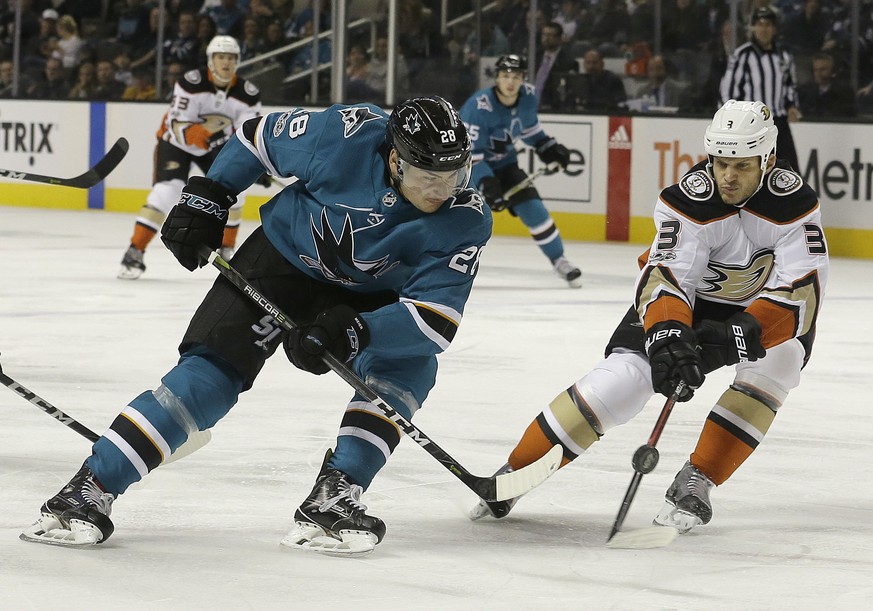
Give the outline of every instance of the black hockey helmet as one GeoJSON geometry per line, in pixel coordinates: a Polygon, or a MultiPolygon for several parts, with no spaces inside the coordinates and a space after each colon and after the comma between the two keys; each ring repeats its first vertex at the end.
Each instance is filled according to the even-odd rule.
{"type": "Polygon", "coordinates": [[[403,161],[417,168],[438,172],[453,171],[463,168],[469,164],[471,157],[471,142],[465,126],[453,106],[444,99],[438,96],[412,98],[399,104],[393,110],[389,118],[386,139],[389,146],[397,150],[398,157],[403,161]]]}
{"type": "Polygon", "coordinates": [[[495,65],[495,70],[498,72],[503,71],[514,72],[527,72],[527,62],[525,57],[515,54],[510,54],[499,57],[495,65]]]}
{"type": "Polygon", "coordinates": [[[760,20],[770,20],[773,24],[778,25],[779,21],[778,13],[770,6],[763,6],[754,10],[751,15],[749,24],[753,26],[760,20]]]}

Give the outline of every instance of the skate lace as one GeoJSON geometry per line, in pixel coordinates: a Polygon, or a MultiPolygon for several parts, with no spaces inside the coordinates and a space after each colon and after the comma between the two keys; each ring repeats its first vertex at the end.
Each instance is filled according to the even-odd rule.
{"type": "Polygon", "coordinates": [[[695,468],[692,468],[690,476],[687,485],[689,492],[694,496],[708,501],[709,492],[714,485],[708,477],[695,468]]]}
{"type": "Polygon", "coordinates": [[[345,482],[340,482],[340,492],[335,496],[327,500],[319,506],[319,511],[326,512],[342,501],[347,501],[347,504],[354,510],[366,511],[367,506],[359,501],[364,489],[360,486],[355,484],[349,484],[345,482]]]}
{"type": "Polygon", "coordinates": [[[114,499],[113,495],[102,491],[97,484],[89,480],[82,485],[81,494],[84,500],[90,504],[96,507],[99,511],[105,515],[110,515],[112,503],[114,499]]]}

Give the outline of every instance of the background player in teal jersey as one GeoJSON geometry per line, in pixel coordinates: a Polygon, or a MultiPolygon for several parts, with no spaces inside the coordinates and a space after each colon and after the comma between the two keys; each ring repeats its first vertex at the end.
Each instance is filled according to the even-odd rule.
{"type": "MultiPolygon", "coordinates": [[[[184,266],[192,271],[205,263],[198,253],[203,244],[218,249],[229,210],[239,195],[265,171],[274,176],[299,178],[261,208],[262,223],[234,254],[233,265],[255,289],[300,325],[289,333],[230,282],[220,275],[195,314],[179,348],[181,359],[155,390],[142,392],[119,414],[70,483],[42,506],[39,520],[21,535],[25,540],[71,546],[92,545],[106,540],[115,529],[109,517],[113,500],[157,466],[195,430],[206,430],[226,415],[280,344],[296,367],[321,375],[329,370],[320,357],[327,350],[346,363],[407,420],[414,416],[436,381],[437,355],[448,347],[456,334],[477,271],[480,253],[491,234],[491,213],[477,192],[467,188],[471,164],[470,138],[455,109],[441,97],[410,99],[398,105],[389,117],[375,105],[336,105],[318,113],[299,109],[247,120],[220,152],[206,177],[191,177],[163,226],[162,240],[184,266]]],[[[402,432],[378,408],[356,393],[345,409],[334,452],[328,454],[313,489],[295,513],[293,525],[282,545],[336,554],[359,554],[371,551],[387,531],[381,519],[368,515],[359,498],[399,443],[402,432]]]]}
{"type": "Polygon", "coordinates": [[[473,145],[473,164],[472,184],[476,185],[487,203],[495,212],[507,209],[521,220],[529,230],[533,239],[552,264],[556,273],[573,287],[581,287],[581,271],[564,256],[564,246],[557,227],[535,188],[528,186],[506,200],[503,195],[528,177],[519,167],[515,143],[520,139],[526,144],[534,148],[541,161],[550,166],[566,167],[569,161],[569,150],[546,134],[540,125],[537,113],[537,99],[534,85],[525,82],[526,60],[518,55],[506,55],[499,58],[495,66],[497,71],[495,86],[477,91],[461,107],[461,118],[467,126],[473,145]]]}

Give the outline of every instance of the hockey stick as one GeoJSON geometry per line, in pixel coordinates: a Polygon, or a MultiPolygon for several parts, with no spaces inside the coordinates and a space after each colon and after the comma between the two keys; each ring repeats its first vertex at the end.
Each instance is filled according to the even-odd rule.
{"type": "Polygon", "coordinates": [[[647,443],[639,447],[635,452],[632,459],[632,465],[635,472],[625,495],[607,541],[607,547],[640,549],[658,547],[669,544],[678,534],[677,530],[669,527],[657,526],[625,532],[619,532],[627,515],[643,476],[653,471],[659,462],[659,453],[656,446],[670,414],[685,386],[685,381],[680,381],[664,405],[662,409],[647,443]]]}
{"type": "Polygon", "coordinates": [[[542,168],[531,174],[514,186],[509,188],[503,195],[503,200],[507,201],[512,197],[524,189],[529,187],[539,177],[543,175],[549,175],[559,170],[557,164],[553,164],[542,168]]]}
{"type": "MultiPolygon", "coordinates": [[[[490,477],[481,477],[472,474],[424,433],[387,403],[354,372],[332,354],[326,352],[321,359],[356,391],[379,409],[409,437],[425,450],[485,501],[503,501],[522,495],[540,484],[557,470],[563,455],[562,446],[556,445],[543,457],[522,469],[490,477]]],[[[292,331],[297,327],[281,310],[260,293],[216,252],[204,246],[200,254],[218,270],[223,277],[229,281],[280,324],[285,330],[292,331]]]]}
{"type": "Polygon", "coordinates": [[[123,137],[118,139],[105,156],[86,172],[78,176],[67,179],[5,169],[0,169],[0,177],[4,177],[24,181],[37,182],[69,187],[87,189],[99,184],[123,159],[129,150],[129,142],[123,137]]]}
{"type": "MultiPolygon", "coordinates": [[[[100,437],[93,431],[53,405],[32,391],[17,382],[2,371],[2,364],[0,364],[0,382],[8,388],[46,413],[92,442],[96,442],[100,437]]],[[[190,454],[204,446],[211,438],[211,434],[208,430],[193,433],[189,436],[187,441],[162,462],[165,464],[172,462],[190,454]]]]}

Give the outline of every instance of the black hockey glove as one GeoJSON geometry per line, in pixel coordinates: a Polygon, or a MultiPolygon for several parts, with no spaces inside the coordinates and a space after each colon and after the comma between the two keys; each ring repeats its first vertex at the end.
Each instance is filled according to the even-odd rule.
{"type": "Polygon", "coordinates": [[[548,139],[537,145],[535,150],[540,160],[548,166],[554,163],[558,164],[562,170],[568,165],[570,158],[569,150],[564,146],[560,144],[553,138],[548,139]]]}
{"type": "Polygon", "coordinates": [[[659,393],[667,397],[671,396],[679,382],[684,381],[686,385],[678,398],[679,403],[691,400],[695,389],[700,387],[704,381],[701,358],[698,352],[695,332],[685,324],[675,321],[666,321],[653,325],[646,336],[646,349],[650,362],[653,388],[659,393]]]}
{"type": "Polygon", "coordinates": [[[184,267],[192,271],[205,264],[205,260],[200,257],[198,250],[202,245],[207,245],[212,251],[220,247],[229,209],[236,201],[236,195],[217,182],[204,177],[195,176],[190,178],[183,190],[180,200],[170,212],[161,229],[161,239],[167,247],[184,267]]]}
{"type": "Polygon", "coordinates": [[[701,355],[704,371],[708,373],[723,366],[728,366],[747,361],[753,362],[765,356],[766,351],[761,344],[761,326],[751,313],[741,312],[724,321],[706,320],[701,321],[695,328],[701,349],[701,355]]]}
{"type": "Polygon", "coordinates": [[[254,181],[259,185],[265,188],[272,186],[272,181],[271,177],[268,173],[264,172],[254,181]]]}
{"type": "Polygon", "coordinates": [[[508,202],[502,198],[504,191],[499,179],[494,176],[486,176],[479,182],[479,190],[486,203],[493,211],[498,212],[506,209],[508,202]]]}
{"type": "Polygon", "coordinates": [[[285,335],[284,348],[289,359],[297,368],[319,375],[331,370],[321,357],[327,350],[339,360],[348,364],[369,344],[370,336],[367,325],[355,310],[346,305],[338,305],[319,314],[311,325],[299,327],[285,335]]]}

